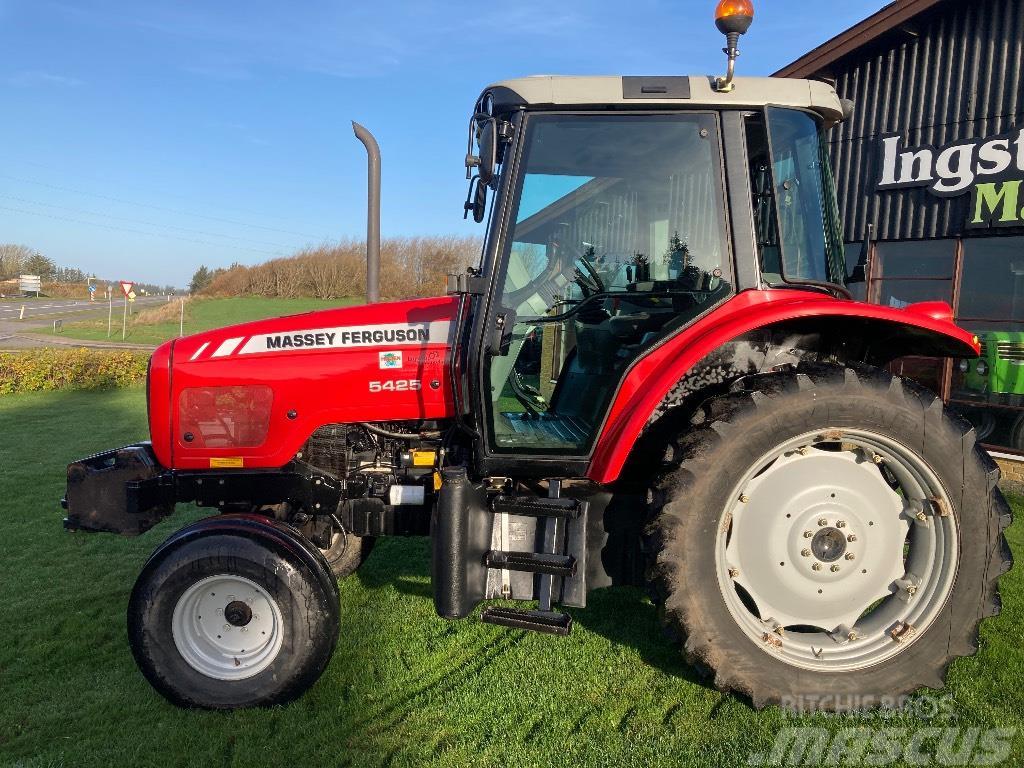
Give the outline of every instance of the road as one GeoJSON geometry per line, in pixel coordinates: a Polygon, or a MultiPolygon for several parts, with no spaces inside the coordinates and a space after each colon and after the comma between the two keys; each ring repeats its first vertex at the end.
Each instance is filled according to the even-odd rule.
{"type": "MultiPolygon", "coordinates": [[[[52,346],[63,346],[68,343],[58,337],[41,338],[36,334],[51,328],[53,321],[58,319],[72,321],[104,316],[109,309],[106,301],[89,302],[81,299],[42,299],[0,301],[0,349],[52,346]],[[24,318],[20,319],[23,306],[24,318]]],[[[135,311],[142,307],[161,304],[167,300],[164,296],[139,297],[135,303],[135,311]]],[[[104,347],[112,345],[100,342],[76,341],[74,346],[91,346],[104,347]]],[[[117,317],[122,310],[120,302],[114,301],[114,313],[117,317]]]]}

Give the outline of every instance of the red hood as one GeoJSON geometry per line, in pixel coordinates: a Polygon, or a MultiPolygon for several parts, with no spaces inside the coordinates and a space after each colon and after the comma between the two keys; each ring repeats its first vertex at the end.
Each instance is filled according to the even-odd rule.
{"type": "Polygon", "coordinates": [[[170,376],[154,374],[151,379],[151,433],[158,458],[165,466],[199,469],[215,466],[278,467],[290,460],[316,427],[331,423],[441,419],[452,415],[450,383],[446,370],[455,329],[458,298],[444,297],[332,309],[252,322],[183,337],[159,348],[153,359],[169,361],[170,376]]]}

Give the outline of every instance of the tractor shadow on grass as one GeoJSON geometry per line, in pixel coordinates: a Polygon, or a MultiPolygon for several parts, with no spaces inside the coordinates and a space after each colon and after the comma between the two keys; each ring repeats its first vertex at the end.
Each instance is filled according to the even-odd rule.
{"type": "Polygon", "coordinates": [[[659,617],[656,606],[649,601],[640,587],[610,587],[591,591],[587,597],[587,609],[572,608],[566,609],[573,617],[574,622],[578,627],[599,635],[616,644],[633,648],[646,664],[668,675],[708,688],[707,682],[694,667],[688,664],[682,654],[681,645],[668,637],[659,617]]]}
{"type": "MultiPolygon", "coordinates": [[[[693,666],[687,663],[681,654],[681,646],[667,636],[659,618],[657,609],[646,597],[642,588],[617,586],[594,590],[588,594],[586,609],[570,608],[564,610],[572,615],[577,631],[582,630],[599,635],[616,644],[633,648],[645,663],[668,675],[706,687],[707,683],[693,666]]],[[[428,538],[393,538],[379,541],[372,554],[354,576],[366,589],[391,588],[404,595],[431,600],[433,595],[430,580],[430,547],[428,538]]],[[[531,604],[523,603],[522,608],[530,608],[531,604]]],[[[480,621],[477,617],[466,621],[480,621]]]]}
{"type": "Polygon", "coordinates": [[[430,555],[429,538],[396,538],[379,539],[365,563],[356,572],[355,576],[366,589],[374,589],[390,586],[400,593],[419,598],[432,599],[433,594],[430,573],[430,555]]]}

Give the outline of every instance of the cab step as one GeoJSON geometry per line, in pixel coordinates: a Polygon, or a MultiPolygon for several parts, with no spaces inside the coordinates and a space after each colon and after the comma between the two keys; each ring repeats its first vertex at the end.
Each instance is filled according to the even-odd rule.
{"type": "Polygon", "coordinates": [[[521,551],[513,551],[491,550],[486,554],[485,561],[488,568],[544,574],[563,577],[573,577],[576,572],[576,561],[573,556],[567,555],[521,551]]]}
{"type": "Polygon", "coordinates": [[[482,622],[514,628],[562,636],[567,636],[571,632],[573,621],[570,615],[556,611],[534,610],[523,610],[499,607],[489,607],[484,610],[481,617],[482,622]]]}
{"type": "Polygon", "coordinates": [[[583,512],[586,502],[571,498],[550,498],[531,496],[520,496],[500,495],[491,500],[491,509],[496,514],[506,514],[539,518],[578,519],[583,512]]]}

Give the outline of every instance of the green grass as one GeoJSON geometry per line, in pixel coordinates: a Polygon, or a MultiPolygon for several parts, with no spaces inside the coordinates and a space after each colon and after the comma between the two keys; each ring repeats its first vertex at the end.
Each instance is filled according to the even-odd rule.
{"type": "MultiPolygon", "coordinates": [[[[305,298],[289,299],[252,297],[234,297],[234,298],[200,299],[187,304],[184,331],[185,335],[245,322],[267,318],[350,305],[361,303],[363,299],[349,298],[330,300],[322,300],[305,298]]],[[[126,340],[137,344],[158,344],[179,335],[179,321],[175,319],[171,322],[152,324],[132,324],[130,319],[126,340]]],[[[107,317],[99,319],[64,324],[61,337],[107,341],[107,317]]],[[[120,309],[115,307],[111,340],[121,341],[121,320],[120,309]]]]}
{"type": "MultiPolygon", "coordinates": [[[[832,731],[854,726],[911,727],[935,724],[900,716],[790,718],[774,708],[758,713],[739,699],[704,686],[661,633],[653,606],[635,588],[594,591],[587,609],[573,611],[577,624],[570,638],[560,639],[466,621],[445,623],[432,612],[427,541],[420,539],[382,540],[362,570],[341,584],[342,632],[334,658],[317,686],[289,706],[228,714],[175,709],[153,692],[136,668],[127,646],[124,613],[132,583],[150,551],[178,525],[203,514],[189,508],[137,539],[66,533],[60,527],[64,466],[71,459],[145,436],[144,395],[137,388],[119,391],[27,394],[0,398],[0,500],[4,527],[0,550],[0,764],[14,766],[418,766],[742,766],[750,754],[768,749],[781,726],[814,724],[832,731]]],[[[983,624],[980,654],[953,664],[945,692],[921,694],[925,703],[939,701],[958,726],[1020,726],[1024,714],[1024,569],[1019,566],[1002,581],[1003,614],[983,624]]],[[[1019,522],[1009,532],[1018,556],[1024,547],[1024,528],[1019,522]]],[[[1024,752],[1021,733],[1012,745],[1018,759],[1024,752]]]]}

